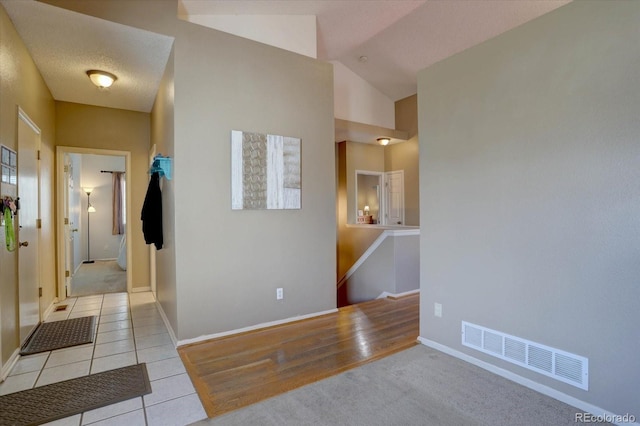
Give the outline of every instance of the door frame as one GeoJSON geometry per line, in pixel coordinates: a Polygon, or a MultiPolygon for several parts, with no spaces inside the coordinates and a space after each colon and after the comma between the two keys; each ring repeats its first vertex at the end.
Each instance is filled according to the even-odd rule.
{"type": "Polygon", "coordinates": [[[385,225],[399,225],[390,223],[389,217],[391,198],[389,195],[390,191],[389,180],[390,175],[396,174],[401,176],[401,199],[402,209],[401,226],[405,226],[405,199],[404,176],[404,169],[399,170],[385,172],[384,175],[385,185],[386,208],[385,225]]]}
{"type": "Polygon", "coordinates": [[[64,269],[70,271],[69,277],[65,275],[65,288],[70,288],[71,277],[75,271],[72,268],[75,262],[74,256],[72,256],[70,247],[74,245],[75,241],[75,234],[73,243],[70,241],[70,237],[74,231],[70,229],[72,225],[79,226],[79,224],[72,224],[71,220],[69,207],[71,194],[69,186],[70,176],[73,172],[71,159],[69,153],[63,153],[63,167],[68,171],[64,173],[62,178],[64,181],[64,188],[63,193],[58,196],[62,196],[63,210],[63,217],[69,217],[69,223],[64,223],[63,235],[59,236],[65,240],[65,247],[64,256],[65,262],[64,269]]]}
{"type": "Polygon", "coordinates": [[[87,148],[64,146],[56,146],[56,189],[57,235],[58,235],[56,247],[57,267],[57,292],[59,301],[66,299],[65,272],[66,268],[65,263],[65,257],[64,220],[64,187],[65,183],[64,174],[64,157],[65,153],[72,154],[89,154],[125,157],[126,211],[126,216],[127,224],[125,233],[126,237],[127,263],[127,292],[131,294],[132,288],[132,267],[131,221],[132,217],[131,198],[131,151],[110,150],[93,148],[87,148]]]}

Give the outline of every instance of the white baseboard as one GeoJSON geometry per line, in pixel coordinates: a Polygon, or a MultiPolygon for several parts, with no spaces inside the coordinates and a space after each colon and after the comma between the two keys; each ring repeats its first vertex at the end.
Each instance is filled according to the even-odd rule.
{"type": "Polygon", "coordinates": [[[378,299],[390,297],[394,298],[398,298],[411,295],[413,294],[420,293],[420,289],[416,289],[410,291],[399,293],[392,293],[386,292],[386,291],[380,294],[377,298],[378,299]]]}
{"type": "Polygon", "coordinates": [[[181,340],[177,342],[177,347],[182,346],[231,335],[257,330],[274,326],[302,320],[338,312],[338,309],[330,309],[332,310],[323,311],[310,314],[293,317],[281,320],[258,324],[256,325],[214,334],[206,335],[195,338],[181,340]]]}
{"type": "Polygon", "coordinates": [[[53,311],[55,307],[55,306],[58,302],[58,298],[57,297],[53,299],[53,300],[49,306],[44,312],[42,316],[43,321],[47,319],[47,318],[53,311]]]}
{"type": "MultiPolygon", "coordinates": [[[[622,418],[622,416],[615,414],[594,405],[578,399],[547,386],[536,382],[494,365],[471,356],[459,351],[422,337],[418,337],[418,341],[424,345],[474,365],[533,390],[577,408],[585,412],[598,416],[605,416],[611,418],[622,418]]],[[[635,425],[640,426],[640,423],[613,423],[620,425],[635,425]]]]}
{"type": "Polygon", "coordinates": [[[175,348],[176,347],[178,346],[178,342],[173,329],[159,301],[156,298],[156,305],[159,312],[161,316],[169,334],[173,344],[175,348]]]}
{"type": "Polygon", "coordinates": [[[146,292],[151,292],[151,287],[149,286],[145,286],[147,287],[132,287],[131,289],[131,293],[146,292]]]}
{"type": "Polygon", "coordinates": [[[9,359],[6,364],[3,365],[1,370],[0,371],[0,382],[2,382],[7,378],[17,362],[20,358],[19,351],[20,353],[20,348],[16,348],[16,349],[13,353],[9,359]]]}

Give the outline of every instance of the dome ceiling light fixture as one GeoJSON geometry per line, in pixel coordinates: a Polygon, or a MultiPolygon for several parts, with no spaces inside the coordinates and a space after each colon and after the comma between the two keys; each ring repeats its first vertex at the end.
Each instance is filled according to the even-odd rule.
{"type": "Polygon", "coordinates": [[[98,88],[103,89],[109,88],[118,78],[113,74],[105,71],[97,70],[88,70],[86,72],[92,83],[96,85],[98,88]]]}
{"type": "Polygon", "coordinates": [[[390,142],[390,138],[386,137],[380,137],[382,138],[377,138],[377,141],[381,144],[379,145],[385,146],[389,144],[390,142]]]}

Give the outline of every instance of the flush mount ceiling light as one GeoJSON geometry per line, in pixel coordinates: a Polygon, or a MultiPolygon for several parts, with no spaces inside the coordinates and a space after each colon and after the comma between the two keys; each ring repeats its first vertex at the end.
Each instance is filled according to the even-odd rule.
{"type": "Polygon", "coordinates": [[[118,78],[113,74],[105,71],[95,70],[87,70],[87,74],[91,80],[97,87],[102,89],[110,87],[118,78]]]}
{"type": "Polygon", "coordinates": [[[385,146],[389,144],[390,142],[390,138],[382,137],[383,138],[378,138],[377,140],[380,144],[381,145],[385,146]]]}

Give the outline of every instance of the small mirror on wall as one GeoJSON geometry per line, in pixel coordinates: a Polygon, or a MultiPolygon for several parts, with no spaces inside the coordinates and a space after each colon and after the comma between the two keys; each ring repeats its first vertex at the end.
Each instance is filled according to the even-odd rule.
{"type": "Polygon", "coordinates": [[[383,173],[379,172],[365,171],[358,170],[356,174],[356,223],[361,224],[382,224],[384,216],[383,194],[381,189],[383,184],[383,173]]]}
{"type": "Polygon", "coordinates": [[[356,224],[372,224],[400,226],[405,225],[404,216],[404,170],[381,172],[356,170],[355,205],[356,224]]]}

